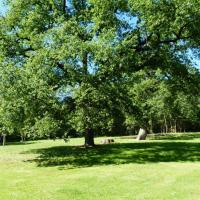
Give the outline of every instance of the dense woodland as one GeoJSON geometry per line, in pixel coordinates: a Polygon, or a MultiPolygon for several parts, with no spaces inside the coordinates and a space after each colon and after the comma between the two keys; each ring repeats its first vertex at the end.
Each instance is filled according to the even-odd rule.
{"type": "Polygon", "coordinates": [[[200,131],[200,74],[193,59],[199,57],[200,41],[200,1],[195,0],[48,0],[7,0],[8,11],[0,17],[0,125],[2,133],[14,137],[21,137],[22,140],[29,139],[81,136],[85,136],[85,145],[94,146],[94,136],[105,135],[125,135],[136,134],[141,127],[150,132],[158,133],[173,132],[200,131]]]}

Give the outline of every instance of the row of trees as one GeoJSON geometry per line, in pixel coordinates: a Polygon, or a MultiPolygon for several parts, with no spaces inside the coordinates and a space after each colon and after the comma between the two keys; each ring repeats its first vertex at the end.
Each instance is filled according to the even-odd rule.
{"type": "Polygon", "coordinates": [[[156,132],[162,132],[191,130],[194,126],[198,129],[200,116],[199,109],[199,91],[200,75],[189,58],[189,51],[198,56],[200,27],[199,14],[200,2],[193,0],[162,0],[156,1],[150,0],[45,0],[9,0],[8,5],[8,12],[0,18],[0,121],[2,132],[21,135],[22,140],[28,137],[48,137],[63,136],[69,133],[78,133],[85,136],[85,145],[94,146],[94,134],[119,134],[132,133],[140,127],[156,132]]]}

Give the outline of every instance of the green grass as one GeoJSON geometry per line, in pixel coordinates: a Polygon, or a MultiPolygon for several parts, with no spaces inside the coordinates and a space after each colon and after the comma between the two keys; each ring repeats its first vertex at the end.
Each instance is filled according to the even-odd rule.
{"type": "Polygon", "coordinates": [[[126,200],[195,200],[199,199],[200,195],[200,134],[169,134],[166,136],[150,136],[148,141],[137,142],[133,139],[125,138],[115,138],[115,143],[108,145],[100,145],[101,138],[96,138],[97,147],[86,149],[80,146],[83,142],[83,139],[71,139],[69,143],[65,143],[61,140],[51,141],[52,140],[27,142],[23,144],[19,143],[10,144],[4,147],[0,146],[0,200],[126,200]]]}

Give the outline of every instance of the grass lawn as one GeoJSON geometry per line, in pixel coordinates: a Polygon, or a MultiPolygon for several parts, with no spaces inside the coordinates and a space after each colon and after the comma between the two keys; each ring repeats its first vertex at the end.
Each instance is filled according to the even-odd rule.
{"type": "MultiPolygon", "coordinates": [[[[18,143],[10,144],[4,147],[0,146],[0,200],[196,200],[200,198],[200,134],[179,134],[159,137],[152,137],[148,140],[144,142],[137,142],[133,139],[115,138],[115,143],[108,145],[99,145],[95,148],[85,149],[79,146],[83,143],[83,139],[72,139],[67,143],[61,140],[51,141],[52,140],[27,142],[23,144],[18,143]]],[[[96,138],[96,144],[100,144],[101,138],[96,138]]]]}

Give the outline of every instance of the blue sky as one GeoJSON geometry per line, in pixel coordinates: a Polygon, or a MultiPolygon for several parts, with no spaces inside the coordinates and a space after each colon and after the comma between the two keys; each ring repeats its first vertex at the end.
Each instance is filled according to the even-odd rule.
{"type": "Polygon", "coordinates": [[[5,5],[4,4],[5,0],[0,0],[0,14],[1,14],[5,13],[6,9],[5,5]]]}

